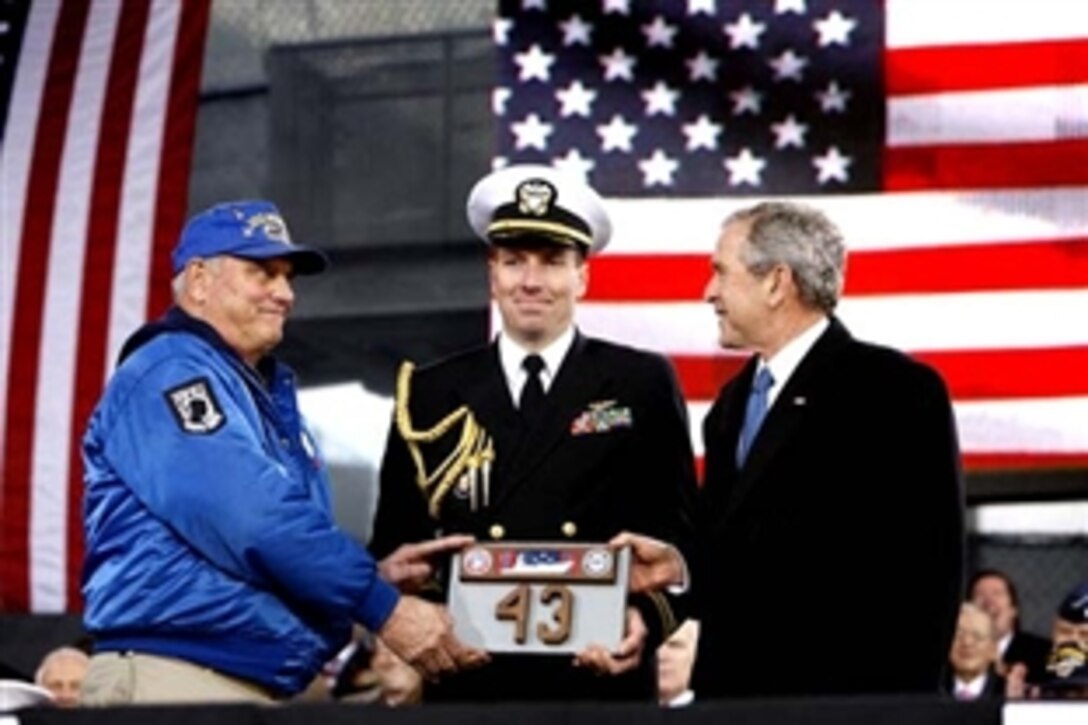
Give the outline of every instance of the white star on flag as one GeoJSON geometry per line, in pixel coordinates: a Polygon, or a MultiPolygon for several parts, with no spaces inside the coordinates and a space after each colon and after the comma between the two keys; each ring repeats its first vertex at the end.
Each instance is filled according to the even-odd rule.
{"type": "Polygon", "coordinates": [[[591,37],[593,25],[585,22],[578,14],[572,16],[567,20],[560,23],[560,27],[563,33],[563,46],[583,45],[589,47],[591,46],[591,37]]]}
{"type": "Polygon", "coordinates": [[[848,168],[852,162],[851,158],[841,154],[837,147],[831,146],[823,156],[813,157],[812,162],[817,171],[817,182],[823,185],[831,181],[837,181],[845,183],[849,180],[848,168]]]}
{"type": "Polygon", "coordinates": [[[702,13],[713,16],[717,13],[716,0],[688,0],[688,8],[687,12],[689,16],[693,16],[702,13]]]}
{"type": "Polygon", "coordinates": [[[527,52],[515,54],[514,61],[519,67],[519,81],[524,82],[534,79],[544,82],[548,82],[550,78],[550,68],[556,59],[553,54],[544,53],[538,44],[533,44],[527,52]]]}
{"type": "Polygon", "coordinates": [[[652,22],[642,26],[642,31],[647,40],[647,47],[651,48],[655,47],[670,48],[673,46],[674,38],[678,31],[676,27],[665,22],[665,19],[660,15],[656,15],[652,22]]]}
{"type": "Polygon", "coordinates": [[[682,131],[687,138],[686,150],[693,151],[703,148],[710,150],[716,150],[718,146],[718,137],[724,128],[721,124],[713,123],[706,114],[701,114],[695,122],[683,125],[682,131]]]}
{"type": "Polygon", "coordinates": [[[610,13],[614,13],[622,15],[629,15],[630,11],[629,0],[604,0],[603,12],[607,14],[610,13]]]}
{"type": "Polygon", "coordinates": [[[765,160],[754,155],[748,147],[744,147],[736,156],[725,158],[724,165],[729,173],[729,185],[736,186],[746,183],[758,187],[761,183],[761,174],[766,164],[765,160]]]}
{"type": "Polygon", "coordinates": [[[851,95],[850,91],[840,88],[837,81],[832,80],[829,84],[826,90],[818,91],[815,95],[821,106],[821,110],[825,113],[834,113],[832,112],[844,113],[846,110],[847,103],[851,95]]]}
{"type": "Polygon", "coordinates": [[[775,0],[775,14],[783,14],[791,12],[802,15],[806,13],[806,0],[775,0]]]}
{"type": "Polygon", "coordinates": [[[646,188],[657,185],[669,186],[673,185],[673,175],[679,166],[679,162],[670,158],[660,149],[655,149],[651,157],[639,161],[638,165],[643,175],[643,183],[646,188]]]}
{"type": "Polygon", "coordinates": [[[505,115],[506,111],[506,106],[512,94],[510,89],[505,87],[495,87],[492,92],[492,110],[494,115],[499,116],[505,115]]]}
{"type": "Polygon", "coordinates": [[[818,44],[822,47],[836,44],[844,46],[849,46],[849,35],[857,25],[857,21],[843,15],[837,10],[832,10],[826,18],[814,21],[813,25],[819,36],[818,44]]]}
{"type": "Polygon", "coordinates": [[[805,145],[804,136],[808,129],[808,125],[799,123],[795,117],[791,114],[781,122],[772,124],[771,129],[775,136],[775,148],[781,149],[793,146],[802,149],[805,145]]]}
{"type": "Polygon", "coordinates": [[[566,88],[557,90],[555,94],[561,105],[559,114],[564,117],[575,115],[590,118],[592,102],[597,98],[597,92],[584,86],[578,79],[570,83],[566,88]]]}
{"type": "Polygon", "coordinates": [[[571,148],[565,156],[552,158],[552,163],[558,169],[584,179],[588,179],[588,175],[596,165],[596,162],[590,158],[582,156],[578,149],[571,148]]]}
{"type": "Polygon", "coordinates": [[[757,115],[761,112],[761,106],[762,94],[755,91],[750,85],[736,91],[729,93],[734,105],[732,115],[740,115],[747,112],[757,115]]]}
{"type": "Polygon", "coordinates": [[[508,42],[509,33],[513,27],[513,21],[507,18],[498,18],[493,21],[492,28],[492,33],[495,44],[501,46],[505,46],[508,42]]]}
{"type": "Polygon", "coordinates": [[[778,56],[767,63],[774,69],[775,81],[791,80],[801,82],[803,70],[809,61],[805,57],[797,55],[792,49],[787,49],[778,56]]]}
{"type": "Polygon", "coordinates": [[[617,150],[628,152],[632,151],[632,141],[638,130],[637,126],[627,123],[623,117],[617,114],[613,116],[607,125],[599,125],[596,130],[602,141],[602,152],[617,150]]]}
{"type": "Polygon", "coordinates": [[[746,47],[757,50],[759,45],[759,37],[766,29],[766,24],[755,22],[748,13],[744,13],[733,23],[726,24],[723,28],[724,33],[730,37],[730,48],[735,49],[746,47]]]}
{"type": "Polygon", "coordinates": [[[604,68],[604,81],[610,81],[620,79],[625,80],[630,82],[634,80],[634,68],[636,61],[635,57],[626,53],[622,48],[616,47],[610,55],[599,57],[600,62],[604,68]]]}
{"type": "Polygon", "coordinates": [[[645,115],[650,116],[659,114],[669,116],[675,115],[675,105],[681,93],[671,89],[662,81],[658,81],[652,88],[642,92],[641,95],[645,104],[645,115]]]}
{"type": "Polygon", "coordinates": [[[714,82],[717,78],[717,69],[720,62],[713,58],[704,51],[706,50],[701,50],[698,54],[685,62],[689,70],[689,81],[694,82],[700,80],[705,80],[709,82],[714,82]]]}
{"type": "Polygon", "coordinates": [[[537,114],[533,113],[520,122],[511,123],[511,129],[516,137],[515,145],[517,149],[534,148],[540,150],[546,150],[547,144],[547,139],[553,131],[553,124],[544,123],[537,114]]]}

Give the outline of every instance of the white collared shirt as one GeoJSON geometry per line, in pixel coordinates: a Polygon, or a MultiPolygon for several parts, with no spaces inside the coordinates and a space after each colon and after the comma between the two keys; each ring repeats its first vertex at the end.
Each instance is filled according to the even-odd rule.
{"type": "MultiPolygon", "coordinates": [[[[516,405],[528,376],[522,365],[524,358],[533,353],[519,345],[508,336],[500,333],[498,340],[498,352],[506,383],[512,399],[516,405]]],[[[572,325],[546,347],[538,352],[544,363],[540,374],[540,378],[545,394],[549,391],[561,365],[574,340],[575,331],[572,325]]]]}
{"type": "Polygon", "coordinates": [[[769,360],[760,360],[759,367],[765,366],[769,368],[774,381],[768,392],[768,409],[772,406],[791,375],[817,340],[831,323],[827,317],[823,317],[785,345],[769,360]]]}
{"type": "Polygon", "coordinates": [[[986,673],[984,673],[965,683],[956,676],[953,681],[953,694],[959,699],[977,699],[982,695],[987,679],[986,673]]]}

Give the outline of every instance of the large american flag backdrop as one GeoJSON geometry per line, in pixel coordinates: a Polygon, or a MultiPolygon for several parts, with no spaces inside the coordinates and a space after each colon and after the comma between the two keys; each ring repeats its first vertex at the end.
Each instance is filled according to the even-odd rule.
{"type": "Polygon", "coordinates": [[[79,572],[82,556],[80,437],[122,341],[139,324],[169,303],[169,251],[184,220],[195,115],[210,0],[10,0],[0,5],[0,243],[0,611],[62,611],[79,609],[79,572]]]}
{"type": "Polygon", "coordinates": [[[675,362],[689,405],[697,454],[703,452],[699,424],[720,386],[744,360],[717,350],[715,319],[701,297],[720,223],[731,210],[763,198],[788,197],[818,205],[843,227],[849,248],[846,288],[838,313],[856,336],[892,345],[936,366],[952,391],[966,466],[971,470],[1076,469],[1088,466],[1088,110],[1088,4],[1063,0],[679,0],[652,2],[634,0],[503,0],[493,32],[500,51],[500,81],[492,99],[502,136],[497,163],[540,161],[582,173],[608,198],[615,225],[613,244],[591,264],[590,290],[577,315],[583,330],[663,352],[675,362]]]}

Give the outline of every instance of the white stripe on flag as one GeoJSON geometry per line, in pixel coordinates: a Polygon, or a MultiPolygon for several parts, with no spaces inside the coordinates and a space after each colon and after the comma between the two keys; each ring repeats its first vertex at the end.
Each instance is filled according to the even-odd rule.
{"type": "Polygon", "coordinates": [[[62,611],[65,605],[69,459],[66,446],[73,433],[71,426],[84,263],[88,233],[89,210],[106,88],[121,4],[101,1],[91,5],[79,61],[63,149],[50,247],[45,295],[32,460],[30,541],[31,569],[31,607],[33,611],[62,611]]]}
{"type": "MultiPolygon", "coordinates": [[[[873,195],[829,195],[816,198],[784,197],[780,199],[816,205],[840,226],[850,250],[878,250],[932,247],[1043,239],[1067,239],[1088,237],[1088,187],[1068,187],[1064,188],[1005,191],[916,192],[873,195]]],[[[708,260],[714,249],[722,221],[732,212],[755,203],[748,198],[654,199],[626,199],[610,198],[605,201],[614,223],[613,243],[603,252],[608,255],[641,254],[705,254],[708,260]]]]}
{"type": "MultiPolygon", "coordinates": [[[[1022,349],[1088,345],[1088,325],[1070,323],[1088,317],[1088,290],[950,294],[901,295],[878,297],[846,297],[836,312],[857,338],[912,352],[945,350],[1022,349]]],[[[676,303],[612,303],[582,302],[575,315],[579,327],[588,334],[674,355],[712,355],[718,353],[717,319],[708,303],[696,301],[676,303]]]]}
{"type": "MultiPolygon", "coordinates": [[[[11,93],[3,144],[0,148],[0,448],[6,437],[8,387],[11,383],[9,369],[15,344],[12,338],[13,318],[15,306],[16,276],[20,261],[20,240],[22,236],[28,180],[47,68],[47,63],[29,63],[18,69],[11,93]]],[[[53,34],[60,8],[58,3],[35,2],[31,5],[24,34],[21,53],[48,58],[52,47],[53,34]]]]}
{"type": "Polygon", "coordinates": [[[893,98],[888,101],[887,144],[893,146],[968,143],[990,143],[1036,141],[1088,137],[1088,84],[1055,86],[1039,86],[1023,89],[926,94],[893,98]]]}
{"type": "MultiPolygon", "coordinates": [[[[1088,398],[1082,397],[954,402],[953,406],[958,428],[961,451],[973,454],[996,453],[1036,453],[1043,454],[1080,453],[1088,449],[1088,398]],[[1066,425],[1056,426],[1054,421],[1067,421],[1066,425]]],[[[711,402],[699,400],[688,403],[689,428],[696,457],[702,457],[705,452],[702,430],[702,423],[711,406],[711,402]]]]}
{"type": "Polygon", "coordinates": [[[136,92],[134,116],[126,157],[108,330],[106,377],[111,374],[119,351],[126,338],[146,320],[156,204],[172,62],[180,23],[181,4],[170,0],[154,0],[136,92]]]}
{"type": "Polygon", "coordinates": [[[885,0],[886,43],[891,48],[926,46],[980,44],[1053,39],[1082,38],[1088,25],[1088,4],[1065,0],[960,0],[885,0]]]}

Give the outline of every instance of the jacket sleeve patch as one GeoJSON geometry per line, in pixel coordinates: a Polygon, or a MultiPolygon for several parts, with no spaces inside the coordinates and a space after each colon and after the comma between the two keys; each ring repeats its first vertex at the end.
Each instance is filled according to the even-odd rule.
{"type": "Polygon", "coordinates": [[[185,433],[204,435],[216,432],[227,420],[207,378],[201,377],[184,383],[168,390],[164,394],[179,426],[185,433]]]}

